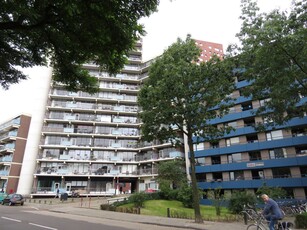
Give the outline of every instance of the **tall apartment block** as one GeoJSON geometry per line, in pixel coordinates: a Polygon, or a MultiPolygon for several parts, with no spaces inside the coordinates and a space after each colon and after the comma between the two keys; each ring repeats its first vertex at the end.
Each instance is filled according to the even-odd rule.
{"type": "Polygon", "coordinates": [[[27,115],[20,115],[0,125],[0,190],[7,193],[12,193],[17,191],[20,175],[22,165],[26,146],[27,142],[29,129],[31,121],[31,117],[27,115]]]}
{"type": "Polygon", "coordinates": [[[223,57],[223,46],[222,44],[210,42],[194,39],[196,43],[197,46],[201,49],[201,53],[199,59],[200,62],[205,62],[209,60],[214,55],[215,55],[221,58],[223,57]]]}
{"type": "MultiPolygon", "coordinates": [[[[286,124],[272,128],[260,132],[255,129],[256,123],[264,123],[271,122],[255,115],[255,110],[264,104],[267,99],[257,100],[241,96],[241,90],[250,84],[248,81],[238,78],[236,82],[236,90],[230,95],[235,101],[235,105],[230,109],[230,113],[222,118],[211,120],[212,123],[220,127],[226,126],[230,126],[236,129],[230,133],[214,143],[204,142],[194,146],[197,163],[196,169],[198,184],[200,188],[206,191],[217,188],[221,188],[223,194],[227,196],[236,190],[247,190],[251,192],[256,192],[258,188],[264,185],[272,187],[281,187],[287,191],[287,198],[306,199],[307,195],[307,116],[300,118],[294,118],[286,124]]],[[[204,205],[210,202],[205,196],[202,202],[204,205]]],[[[301,103],[306,103],[307,97],[301,97],[301,103]]]]}
{"type": "Polygon", "coordinates": [[[157,164],[162,161],[184,156],[181,150],[177,150],[169,143],[154,142],[150,143],[141,143],[140,138],[140,128],[141,122],[137,117],[139,110],[137,103],[137,93],[143,82],[147,77],[149,63],[142,63],[142,44],[140,40],[128,58],[129,62],[120,73],[113,76],[99,70],[99,67],[93,64],[85,64],[84,66],[91,74],[99,79],[100,92],[93,95],[83,92],[69,92],[60,85],[52,85],[50,89],[38,155],[36,171],[34,177],[33,195],[52,194],[59,188],[63,189],[69,192],[78,190],[81,194],[95,195],[104,194],[117,194],[121,192],[130,193],[136,191],[144,191],[148,189],[157,189],[156,177],[157,173],[157,164]]]}

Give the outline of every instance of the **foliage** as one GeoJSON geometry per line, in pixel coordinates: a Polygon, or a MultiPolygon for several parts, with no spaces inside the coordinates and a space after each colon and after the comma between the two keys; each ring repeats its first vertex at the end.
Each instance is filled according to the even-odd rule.
{"type": "Polygon", "coordinates": [[[144,203],[147,199],[147,194],[144,192],[138,192],[140,193],[135,193],[130,196],[128,200],[130,202],[134,204],[134,207],[136,207],[140,208],[144,207],[144,203]]]}
{"type": "Polygon", "coordinates": [[[16,67],[32,67],[36,65],[46,65],[50,63],[53,68],[53,80],[66,84],[69,90],[81,90],[92,92],[97,91],[97,79],[90,76],[88,72],[81,68],[83,63],[92,62],[111,73],[116,73],[121,69],[126,61],[126,57],[137,41],[145,32],[142,25],[137,22],[141,17],[148,16],[154,11],[159,3],[159,0],[127,0],[117,1],[113,0],[103,1],[49,1],[45,0],[33,1],[2,1],[0,11],[0,83],[5,90],[12,84],[17,83],[21,80],[28,78],[16,67]]]}
{"type": "Polygon", "coordinates": [[[249,193],[246,191],[237,191],[233,193],[232,194],[229,200],[228,209],[231,213],[235,214],[239,214],[242,210],[243,211],[245,207],[255,207],[257,202],[256,196],[253,194],[249,193]]]}
{"type": "Polygon", "coordinates": [[[266,125],[271,125],[282,124],[290,119],[294,117],[303,117],[307,109],[307,103],[300,103],[301,97],[307,96],[307,64],[306,60],[307,52],[307,32],[306,28],[307,14],[307,1],[303,0],[297,0],[292,3],[292,8],[290,12],[275,10],[269,13],[259,13],[259,9],[255,1],[251,0],[242,0],[242,13],[241,17],[242,21],[241,31],[237,35],[242,46],[233,45],[228,48],[228,56],[242,70],[238,72],[239,78],[247,80],[253,84],[242,91],[245,96],[253,96],[254,99],[266,99],[265,104],[260,106],[257,110],[257,116],[261,115],[265,118],[273,122],[266,125]]]}
{"type": "Polygon", "coordinates": [[[265,182],[262,186],[257,189],[256,193],[259,197],[260,196],[263,194],[267,194],[270,198],[274,199],[284,197],[288,196],[287,195],[287,191],[280,187],[270,187],[266,185],[266,183],[265,182]]]}
{"type": "Polygon", "coordinates": [[[213,190],[208,190],[207,195],[210,200],[212,200],[213,206],[214,206],[216,211],[216,215],[219,216],[221,215],[221,207],[224,201],[224,195],[220,192],[222,192],[222,189],[220,188],[216,188],[213,190]]]}
{"type": "Polygon", "coordinates": [[[191,174],[193,197],[193,206],[195,210],[195,222],[202,222],[200,214],[198,189],[196,180],[195,169],[195,159],[193,147],[193,140],[197,143],[206,140],[216,139],[225,133],[225,129],[216,127],[215,125],[210,124],[209,120],[225,114],[229,105],[225,102],[229,101],[228,95],[233,91],[233,79],[231,62],[226,61],[222,61],[216,57],[207,62],[197,62],[201,51],[196,45],[194,40],[188,35],[185,41],[178,38],[177,42],[171,45],[151,66],[149,72],[149,77],[139,92],[138,98],[138,102],[142,109],[142,111],[139,115],[143,123],[141,128],[143,141],[159,140],[163,142],[168,141],[172,141],[174,145],[181,145],[181,138],[178,138],[178,132],[187,136],[191,162],[191,174]]]}
{"type": "Polygon", "coordinates": [[[177,195],[177,199],[182,202],[183,206],[187,208],[193,208],[193,204],[192,187],[187,184],[183,185],[185,186],[180,187],[180,188],[177,195]]]}
{"type": "MultiPolygon", "coordinates": [[[[181,218],[187,217],[188,218],[194,218],[194,211],[193,209],[184,207],[182,203],[180,201],[170,200],[149,200],[145,201],[145,207],[141,209],[141,214],[144,215],[159,216],[163,216],[163,217],[167,216],[167,210],[169,207],[171,215],[177,215],[181,218]]],[[[200,206],[201,210],[201,214],[204,220],[213,221],[234,221],[236,217],[234,215],[230,214],[226,208],[222,207],[221,210],[221,216],[217,217],[215,213],[215,208],[212,206],[206,206],[202,205],[200,206]]],[[[132,207],[132,204],[127,204],[123,206],[126,207],[132,207]]]]}
{"type": "Polygon", "coordinates": [[[295,217],[295,224],[296,228],[303,229],[307,229],[307,213],[302,213],[304,214],[297,214],[295,217]]]}
{"type": "Polygon", "coordinates": [[[174,159],[176,160],[170,161],[160,162],[158,166],[158,174],[157,181],[161,184],[165,184],[165,185],[173,188],[177,188],[181,186],[182,184],[186,183],[186,175],[184,166],[184,160],[180,159],[174,159]]]}

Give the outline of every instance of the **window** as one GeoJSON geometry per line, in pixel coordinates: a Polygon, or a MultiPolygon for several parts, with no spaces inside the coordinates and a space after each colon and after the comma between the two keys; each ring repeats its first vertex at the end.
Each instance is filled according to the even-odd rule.
{"type": "Polygon", "coordinates": [[[196,177],[197,182],[206,182],[206,174],[204,173],[198,173],[197,172],[196,177]]]}
{"type": "Polygon", "coordinates": [[[238,153],[234,154],[228,155],[228,162],[230,163],[237,162],[241,162],[242,160],[242,154],[241,153],[238,153]]]}
{"type": "Polygon", "coordinates": [[[217,164],[221,164],[221,161],[220,156],[213,156],[211,157],[212,163],[212,165],[217,164]]]}
{"type": "Polygon", "coordinates": [[[251,170],[252,176],[253,181],[255,179],[264,179],[264,174],[263,170],[251,170]]]}
{"type": "Polygon", "coordinates": [[[263,99],[259,101],[260,105],[261,106],[265,106],[267,103],[268,102],[272,99],[268,98],[267,99],[263,99]]]}
{"type": "Polygon", "coordinates": [[[241,104],[241,107],[242,111],[245,111],[253,109],[252,103],[250,101],[249,103],[245,103],[241,104]]]}
{"type": "Polygon", "coordinates": [[[257,134],[249,134],[251,135],[246,135],[246,139],[248,143],[253,143],[258,142],[258,138],[257,134]]]}
{"type": "Polygon", "coordinates": [[[236,181],[240,180],[244,180],[244,175],[243,171],[233,171],[229,173],[230,179],[231,180],[236,180],[236,181]]]}
{"type": "Polygon", "coordinates": [[[307,177],[307,167],[301,166],[300,169],[301,177],[307,177]]]}
{"type": "Polygon", "coordinates": [[[255,151],[247,153],[249,154],[249,159],[250,161],[261,160],[261,153],[258,151],[255,151]]]}
{"type": "Polygon", "coordinates": [[[239,144],[239,137],[236,137],[232,138],[226,139],[226,145],[228,146],[235,145],[239,144]]]}
{"type": "Polygon", "coordinates": [[[287,178],[291,177],[291,173],[289,168],[273,168],[272,170],[273,178],[287,178]]]}
{"type": "Polygon", "coordinates": [[[195,144],[194,145],[194,151],[203,150],[204,150],[204,143],[202,142],[203,143],[195,144]]]}
{"type": "Polygon", "coordinates": [[[237,128],[238,126],[236,121],[232,122],[230,122],[226,124],[226,126],[233,127],[233,128],[237,128]]]}
{"type": "Polygon", "coordinates": [[[282,130],[275,130],[277,131],[273,131],[266,133],[267,142],[268,141],[282,139],[283,139],[283,135],[282,130]]]}
{"type": "Polygon", "coordinates": [[[285,148],[277,148],[279,149],[274,149],[269,151],[270,157],[270,159],[274,159],[287,158],[287,154],[285,148]]]}
{"type": "Polygon", "coordinates": [[[196,158],[195,160],[196,162],[195,161],[196,165],[197,166],[205,166],[205,158],[203,157],[201,158],[196,158]]]}

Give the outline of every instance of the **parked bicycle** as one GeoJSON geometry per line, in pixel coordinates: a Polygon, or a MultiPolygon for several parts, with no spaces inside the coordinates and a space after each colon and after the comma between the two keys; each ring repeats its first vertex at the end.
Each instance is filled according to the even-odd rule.
{"type": "MultiPolygon", "coordinates": [[[[247,226],[247,230],[267,230],[268,228],[268,223],[267,221],[261,213],[258,213],[253,210],[253,211],[248,210],[244,210],[243,213],[246,213],[247,216],[255,222],[247,226]]],[[[275,222],[274,229],[279,230],[291,230],[294,226],[294,224],[293,223],[280,220],[279,220],[275,222]]]]}

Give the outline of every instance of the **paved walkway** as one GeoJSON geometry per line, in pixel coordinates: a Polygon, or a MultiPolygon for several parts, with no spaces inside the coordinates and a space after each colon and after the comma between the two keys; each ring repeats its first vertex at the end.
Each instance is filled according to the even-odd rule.
{"type": "Polygon", "coordinates": [[[222,222],[214,222],[206,221],[202,224],[198,224],[191,220],[172,218],[152,216],[132,214],[122,213],[119,212],[103,211],[99,209],[100,204],[107,203],[105,198],[96,199],[92,198],[90,201],[88,198],[84,198],[81,203],[81,199],[75,199],[72,203],[70,198],[68,201],[61,202],[57,199],[44,200],[39,203],[36,200],[35,204],[33,201],[25,203],[25,206],[29,206],[34,207],[39,210],[46,210],[52,212],[64,213],[73,215],[86,216],[94,218],[113,220],[118,221],[122,221],[162,226],[185,229],[191,229],[220,230],[226,227],[229,230],[245,230],[247,226],[243,223],[237,222],[228,223],[222,222]],[[49,202],[52,201],[52,204],[49,202]]]}

